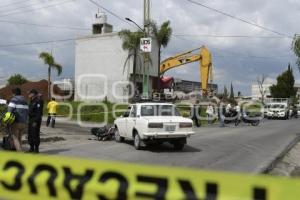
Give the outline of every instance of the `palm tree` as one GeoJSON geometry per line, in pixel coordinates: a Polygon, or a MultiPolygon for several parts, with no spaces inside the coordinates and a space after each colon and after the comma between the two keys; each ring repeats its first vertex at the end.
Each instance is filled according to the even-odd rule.
{"type": "Polygon", "coordinates": [[[293,41],[292,45],[292,49],[297,57],[297,61],[296,62],[298,66],[299,72],[300,70],[300,35],[295,35],[293,41]]]}
{"type": "Polygon", "coordinates": [[[124,72],[126,65],[128,61],[132,56],[133,58],[133,84],[135,88],[136,86],[136,72],[137,62],[138,50],[140,43],[140,39],[143,37],[144,33],[140,31],[134,32],[129,31],[131,30],[124,29],[119,32],[119,37],[123,40],[122,47],[124,50],[128,50],[128,56],[124,64],[123,72],[124,72]]]}
{"type": "Polygon", "coordinates": [[[43,52],[39,54],[39,58],[41,58],[44,62],[45,65],[48,65],[48,97],[50,100],[51,96],[51,89],[50,91],[51,85],[51,69],[55,69],[58,73],[58,77],[62,72],[62,66],[60,64],[56,63],[54,58],[51,53],[45,52],[43,52]]]}
{"type": "Polygon", "coordinates": [[[158,90],[160,90],[160,71],[161,53],[161,48],[163,47],[165,48],[168,44],[171,38],[172,33],[172,29],[170,26],[170,21],[165,21],[167,22],[163,22],[159,28],[155,22],[151,22],[150,25],[152,30],[152,34],[153,34],[156,40],[158,47],[158,90]]]}

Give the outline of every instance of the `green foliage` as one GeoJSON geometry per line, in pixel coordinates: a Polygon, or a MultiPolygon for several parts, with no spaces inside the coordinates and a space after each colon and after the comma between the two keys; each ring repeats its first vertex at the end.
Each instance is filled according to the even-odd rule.
{"type": "Polygon", "coordinates": [[[28,82],[28,80],[20,74],[14,74],[16,75],[12,75],[7,81],[7,85],[21,85],[28,82]]]}
{"type": "Polygon", "coordinates": [[[271,94],[273,98],[290,98],[295,96],[296,94],[296,90],[294,87],[295,80],[294,77],[293,72],[289,63],[288,68],[288,70],[284,72],[280,75],[277,78],[277,84],[270,87],[271,94]]]}
{"type": "MultiPolygon", "coordinates": [[[[107,114],[103,107],[96,105],[86,105],[82,107],[81,106],[81,111],[82,112],[78,113],[78,109],[81,103],[83,102],[64,102],[69,104],[72,108],[73,112],[71,113],[69,106],[65,105],[59,105],[57,108],[57,116],[60,117],[68,117],[71,115],[71,120],[76,120],[80,117],[82,121],[87,122],[96,122],[100,123],[105,122],[105,115],[108,114],[107,119],[108,123],[112,124],[113,123],[115,119],[113,116],[113,107],[115,105],[108,101],[104,102],[101,102],[108,107],[107,114]]],[[[124,112],[128,106],[129,105],[118,105],[120,106],[116,106],[115,115],[117,116],[121,116],[124,112]]],[[[44,106],[44,114],[47,115],[47,106],[44,106]]]]}
{"type": "Polygon", "coordinates": [[[292,96],[291,105],[298,105],[299,104],[299,100],[295,95],[293,98],[292,96]]]}
{"type": "Polygon", "coordinates": [[[62,72],[62,66],[60,64],[56,63],[54,57],[50,54],[52,53],[44,52],[43,52],[39,54],[39,57],[43,60],[45,65],[49,65],[48,66],[50,70],[51,68],[56,70],[58,73],[59,76],[62,72]]]}
{"type": "Polygon", "coordinates": [[[156,23],[152,21],[150,24],[152,31],[151,31],[155,38],[158,44],[159,48],[167,46],[171,38],[172,32],[172,28],[170,26],[170,21],[166,21],[162,23],[160,27],[158,27],[156,23]]]}
{"type": "Polygon", "coordinates": [[[300,70],[300,37],[299,35],[295,35],[293,41],[292,45],[292,49],[296,56],[297,56],[297,60],[296,62],[298,66],[299,72],[300,70]]]}
{"type": "Polygon", "coordinates": [[[229,99],[231,100],[229,101],[234,101],[234,91],[232,83],[231,84],[230,95],[229,99]]]}
{"type": "Polygon", "coordinates": [[[125,61],[124,63],[123,70],[123,74],[125,69],[125,68],[129,60],[133,55],[133,80],[135,86],[136,80],[136,62],[138,53],[138,49],[140,44],[140,39],[143,37],[144,33],[140,31],[135,32],[131,32],[131,31],[127,29],[124,29],[119,32],[119,37],[123,40],[122,47],[124,50],[128,50],[129,52],[128,56],[125,61]]]}
{"type": "Polygon", "coordinates": [[[140,39],[143,37],[144,33],[140,31],[135,32],[131,32],[131,31],[127,29],[124,29],[119,32],[119,37],[123,40],[122,47],[124,50],[135,51],[137,50],[140,44],[140,39]]]}
{"type": "Polygon", "coordinates": [[[225,86],[224,85],[223,95],[224,96],[222,96],[224,100],[228,99],[229,94],[228,93],[227,87],[225,86]]]}

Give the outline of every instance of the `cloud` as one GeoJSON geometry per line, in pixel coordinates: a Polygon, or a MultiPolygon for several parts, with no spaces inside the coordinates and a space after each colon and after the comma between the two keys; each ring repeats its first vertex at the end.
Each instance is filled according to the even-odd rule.
{"type": "MultiPolygon", "coordinates": [[[[244,93],[250,94],[250,86],[257,76],[263,74],[269,75],[270,79],[275,79],[286,67],[289,62],[295,67],[295,57],[290,49],[291,43],[291,38],[227,38],[203,37],[203,35],[242,35],[279,36],[250,25],[241,22],[183,0],[163,0],[159,1],[151,0],[151,18],[160,23],[169,19],[175,34],[186,34],[186,37],[173,37],[167,48],[162,50],[162,59],[166,58],[175,54],[199,47],[204,44],[212,51],[214,66],[214,82],[220,84],[220,88],[233,82],[236,90],[240,90],[244,93]]],[[[292,35],[298,32],[300,2],[296,0],[283,1],[279,0],[243,0],[219,1],[195,0],[212,7],[288,35],[292,35]]],[[[19,72],[30,77],[42,77],[46,75],[46,68],[37,55],[43,51],[52,51],[56,59],[64,68],[62,77],[74,77],[74,42],[70,41],[62,43],[53,43],[38,45],[31,45],[15,47],[0,48],[0,65],[3,69],[0,73],[12,74],[19,72]]],[[[49,8],[2,17],[0,19],[20,21],[31,23],[44,24],[59,26],[80,27],[89,28],[94,21],[94,16],[98,8],[87,0],[76,0],[76,1],[49,8]]],[[[71,38],[89,34],[90,30],[74,30],[28,26],[0,22],[1,27],[0,36],[0,45],[71,38]]],[[[125,1],[115,0],[94,0],[103,6],[117,14],[122,18],[129,17],[141,25],[143,21],[143,1],[129,0],[125,1]]],[[[198,64],[195,63],[172,70],[167,74],[177,77],[199,81],[198,64]]],[[[125,27],[136,31],[135,27],[107,13],[109,23],[113,24],[115,32],[125,27]]],[[[41,7],[61,0],[44,0],[27,2],[21,5],[15,4],[8,8],[11,10],[21,6],[35,4],[41,7]]],[[[0,8],[1,15],[5,13],[2,6],[15,1],[9,0],[1,1],[0,8]]],[[[300,79],[298,71],[294,69],[296,79],[300,79]]]]}

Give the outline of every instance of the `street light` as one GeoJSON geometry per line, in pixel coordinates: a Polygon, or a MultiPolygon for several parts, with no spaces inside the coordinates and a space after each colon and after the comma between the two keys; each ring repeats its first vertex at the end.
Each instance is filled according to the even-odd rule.
{"type": "Polygon", "coordinates": [[[143,29],[134,21],[129,18],[126,17],[125,20],[126,20],[133,23],[143,32],[144,32],[144,29],[143,29]]]}
{"type": "MultiPolygon", "coordinates": [[[[143,92],[142,97],[146,99],[150,98],[149,97],[149,53],[144,53],[144,64],[143,81],[143,92]]],[[[149,24],[145,25],[147,24],[144,25],[144,29],[143,29],[134,21],[127,17],[124,19],[126,20],[133,23],[143,32],[145,38],[146,36],[147,38],[148,34],[146,27],[150,25],[149,24]]]]}

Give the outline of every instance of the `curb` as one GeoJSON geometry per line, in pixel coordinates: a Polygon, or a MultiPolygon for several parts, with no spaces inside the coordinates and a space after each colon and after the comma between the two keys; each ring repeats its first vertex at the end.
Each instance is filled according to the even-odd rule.
{"type": "Polygon", "coordinates": [[[272,171],[275,168],[279,161],[282,160],[285,155],[300,141],[300,134],[298,134],[296,138],[284,149],[281,153],[267,164],[267,166],[263,167],[261,168],[263,169],[258,170],[258,173],[263,174],[269,174],[271,170],[272,171]]]}
{"type": "MultiPolygon", "coordinates": [[[[44,137],[40,138],[40,142],[43,143],[48,142],[52,142],[65,141],[66,139],[62,137],[55,136],[53,137],[44,137]]],[[[28,144],[28,140],[26,139],[24,140],[22,140],[22,144],[28,144]]]]}

